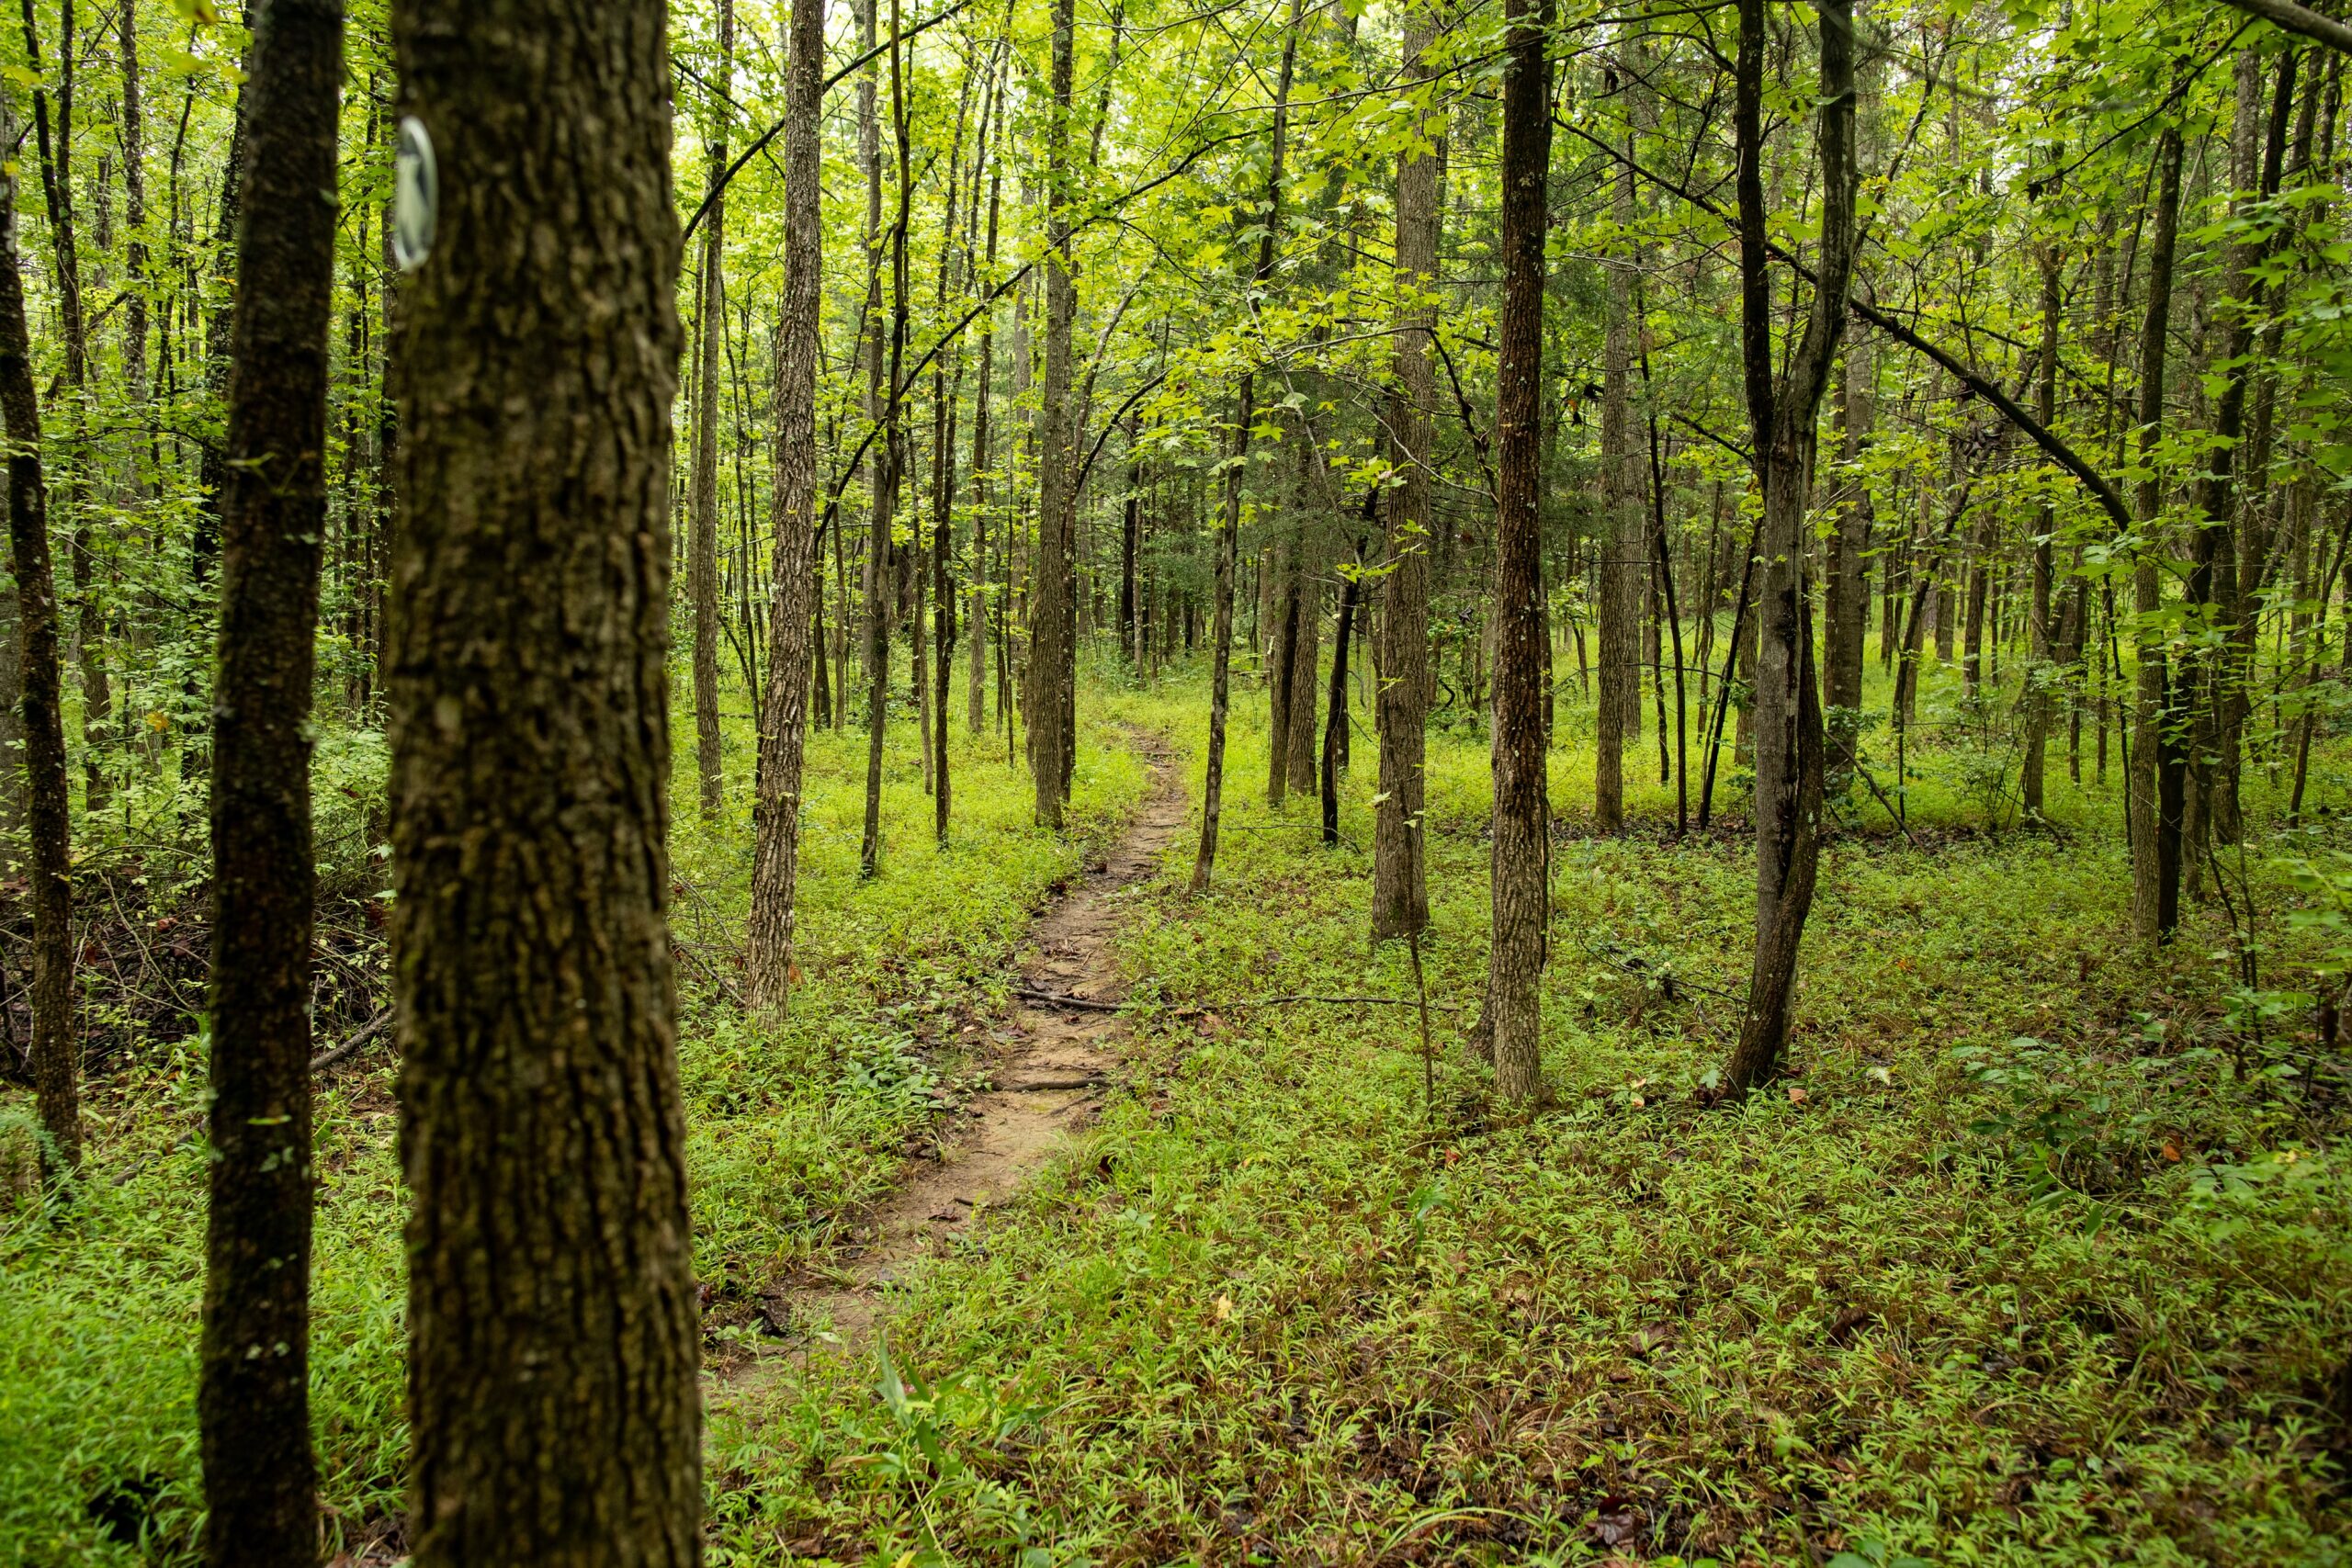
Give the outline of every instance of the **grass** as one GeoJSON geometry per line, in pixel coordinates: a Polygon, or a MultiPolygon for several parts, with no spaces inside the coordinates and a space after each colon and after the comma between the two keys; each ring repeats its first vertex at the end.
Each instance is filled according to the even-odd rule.
{"type": "MultiPolygon", "coordinates": [[[[729,972],[748,899],[750,723],[739,714],[728,724],[729,812],[707,822],[695,812],[690,712],[681,711],[673,792],[673,927],[684,950],[682,1050],[697,1266],[714,1339],[744,1333],[762,1286],[828,1245],[836,1219],[885,1189],[958,1079],[967,1024],[1001,1004],[1005,956],[1035,907],[1142,795],[1147,771],[1115,733],[1093,727],[1077,769],[1068,837],[1056,840],[1035,831],[1028,777],[1005,766],[1001,741],[955,735],[956,832],[950,849],[936,846],[911,728],[900,714],[885,767],[885,874],[868,883],[856,877],[865,751],[862,734],[812,737],[800,914],[802,982],[789,1025],[774,1034],[748,1027],[711,976],[729,972]]],[[[200,1041],[157,1042],[93,1087],[88,1170],[67,1205],[0,1212],[0,1564],[46,1567],[191,1562],[201,1503],[194,1404],[204,1223],[202,1145],[179,1145],[203,1108],[200,1041]]],[[[314,1421],[331,1544],[360,1544],[381,1531],[402,1504],[402,1260],[393,1061],[380,1054],[325,1080],[318,1112],[319,1197],[312,1348],[314,1421]]],[[[17,1149],[30,1134],[29,1096],[11,1092],[0,1104],[0,1145],[17,1149]]]]}
{"type": "MultiPolygon", "coordinates": [[[[2127,942],[2115,793],[2052,776],[2053,832],[1998,831],[2004,756],[1941,675],[1925,694],[1930,737],[1901,786],[1916,849],[1867,794],[1842,804],[1808,942],[1789,1085],[1739,1106],[1714,1093],[1747,967],[1753,853],[1733,825],[1674,844],[1672,795],[1641,767],[1627,835],[1591,836],[1586,709],[1563,706],[1544,1039],[1557,1104],[1532,1118],[1491,1103],[1485,1071],[1457,1045],[1485,972],[1487,759],[1475,729],[1432,736],[1429,987],[1441,1010],[1431,1103],[1410,1009],[1246,1005],[1275,993],[1413,995],[1406,953],[1367,950],[1372,742],[1359,737],[1336,850],[1320,846],[1312,802],[1264,807],[1262,694],[1238,691],[1227,834],[1210,893],[1182,898],[1190,837],[1170,850],[1170,874],[1122,894],[1140,1020],[1130,1089],[965,1252],[909,1276],[883,1354],[849,1360],[821,1350],[714,1401],[707,1439],[713,1562],[2321,1562],[2342,1560],[2346,1511],[2320,1398],[2352,1326],[2352,1218],[2340,1156],[2342,1065],[2311,1061],[2306,1010],[2277,998],[2257,1041],[2215,904],[2160,958],[2127,942]]],[[[1168,734],[1196,791],[1206,707],[1197,680],[1146,691],[1096,671],[1069,840],[1033,829],[1025,778],[958,738],[956,842],[934,849],[912,746],[892,752],[886,875],[856,881],[859,743],[820,736],[804,875],[805,988],[780,1038],[749,1031],[706,971],[725,974],[746,898],[747,814],[700,822],[683,748],[675,844],[697,1251],[714,1345],[747,1333],[762,1285],[831,1246],[837,1218],[887,1186],[1003,999],[1004,957],[1035,904],[1145,788],[1115,725],[1168,734]]],[[[194,1115],[201,1065],[190,1042],[141,1058],[95,1139],[92,1177],[63,1213],[17,1215],[0,1240],[0,1563],[184,1562],[194,1525],[193,1347],[201,1250],[200,1156],[164,1153],[194,1115]]],[[[343,1540],[362,1540],[400,1505],[399,1204],[388,1067],[337,1078],[323,1107],[316,1399],[326,1495],[343,1540]]],[[[2284,925],[2296,898],[2264,852],[2248,868],[2277,987],[2313,961],[2324,935],[2284,925]]],[[[2251,820],[2276,808],[2263,770],[2249,769],[2251,820]]],[[[2340,808],[2342,756],[2312,770],[2340,808]]]]}

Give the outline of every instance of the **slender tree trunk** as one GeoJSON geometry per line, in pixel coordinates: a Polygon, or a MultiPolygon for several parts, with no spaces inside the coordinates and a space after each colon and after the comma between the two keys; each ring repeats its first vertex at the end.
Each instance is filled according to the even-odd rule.
{"type": "Polygon", "coordinates": [[[1543,1095],[1540,982],[1547,943],[1549,854],[1542,682],[1545,633],[1540,526],[1543,313],[1551,128],[1550,0],[1508,0],[1500,161],[1502,300],[1498,325],[1497,501],[1491,886],[1492,940],[1486,1006],[1498,1090],[1506,1100],[1526,1102],[1543,1095]]]}
{"type": "MultiPolygon", "coordinates": [[[[1317,732],[1316,724],[1318,691],[1317,677],[1319,664],[1319,585],[1316,554],[1310,546],[1316,533],[1311,526],[1302,526],[1293,542],[1290,567],[1290,651],[1285,669],[1289,685],[1285,742],[1288,788],[1294,793],[1312,797],[1317,786],[1317,732]]],[[[1308,452],[1306,444],[1312,432],[1301,429],[1299,481],[1302,516],[1306,515],[1308,452]]]]}
{"type": "Polygon", "coordinates": [[[719,0],[718,79],[712,113],[716,126],[707,147],[708,205],[703,218],[702,304],[696,323],[697,352],[689,555],[689,588],[693,617],[692,668],[696,735],[698,804],[704,818],[716,817],[722,806],[722,743],[718,704],[718,446],[720,356],[725,310],[724,245],[725,194],[722,183],[728,160],[725,127],[732,85],[733,0],[719,0]]]}
{"type": "MultiPolygon", "coordinates": [[[[1329,848],[1339,845],[1339,776],[1345,767],[1348,724],[1348,675],[1350,643],[1353,633],[1360,581],[1353,570],[1342,576],[1327,718],[1321,748],[1321,798],[1323,842],[1329,848]]],[[[1359,540],[1357,557],[1360,563],[1363,546],[1359,540]]]]}
{"type": "MultiPolygon", "coordinates": [[[[1189,891],[1195,896],[1204,891],[1211,881],[1217,847],[1228,716],[1241,494],[1254,419],[1255,370],[1247,368],[1240,374],[1232,453],[1226,471],[1215,591],[1210,728],[1203,802],[1203,826],[1189,891]]],[[[1303,0],[1292,0],[1271,124],[1271,152],[1265,213],[1251,285],[1260,288],[1272,275],[1278,248],[1289,104],[1303,0]]]]}
{"type": "MultiPolygon", "coordinates": [[[[2029,619],[2032,660],[2026,678],[2026,733],[2020,773],[2021,809],[2029,819],[2043,815],[2047,739],[2053,710],[2056,646],[2052,621],[2055,511],[2045,504],[2034,542],[2029,619]]],[[[2059,257],[2054,246],[2043,246],[2040,257],[2042,321],[2038,366],[2038,419],[2048,429],[2054,420],[2060,321],[2063,307],[2059,257]]]]}
{"type": "Polygon", "coordinates": [[[1743,1029],[1724,1076],[1735,1091],[1746,1091],[1777,1077],[1785,1050],[1798,953],[1817,874],[1825,742],[1815,674],[1804,533],[1816,415],[1842,333],[1853,259],[1855,192],[1852,14],[1849,0],[1819,0],[1820,98],[1817,141],[1823,203],[1821,259],[1804,333],[1778,378],[1773,371],[1762,181],[1761,89],[1766,37],[1765,0],[1739,0],[1740,35],[1736,96],[1741,255],[1743,372],[1763,496],[1758,553],[1763,562],[1756,678],[1757,942],[1743,1029]]]}
{"type": "Polygon", "coordinates": [[[1823,703],[1826,712],[1826,766],[1847,773],[1854,767],[1863,695],[1864,637],[1870,612],[1868,569],[1874,515],[1868,482],[1859,464],[1873,437],[1876,408],[1874,347],[1867,332],[1856,328],[1847,339],[1837,392],[1838,421],[1849,491],[1840,502],[1827,544],[1823,611],[1823,703]]]}
{"type": "MultiPolygon", "coordinates": [[[[888,50],[891,75],[892,116],[898,168],[898,208],[889,233],[892,301],[886,367],[879,384],[887,388],[878,414],[882,435],[876,467],[871,534],[865,576],[866,593],[866,658],[870,680],[865,813],[861,844],[861,874],[869,878],[878,873],[883,763],[889,682],[889,614],[899,563],[892,537],[899,489],[906,468],[906,445],[901,425],[901,373],[908,330],[908,228],[912,186],[909,147],[902,47],[899,35],[897,0],[893,0],[891,36],[888,50]]],[[[884,367],[880,344],[876,343],[875,366],[884,367]]],[[[869,382],[869,401],[877,383],[869,382]]]]}
{"type": "Polygon", "coordinates": [[[2167,770],[2174,756],[2185,753],[2176,724],[2174,682],[2165,630],[2155,621],[2162,605],[2159,545],[2150,534],[2162,507],[2163,486],[2154,463],[2162,433],[2165,376],[2184,147],[2178,127],[2166,127],[2157,148],[2157,191],[2150,244],[2150,270],[2140,366],[2139,458],[2146,473],[2135,494],[2135,514],[2143,534],[2134,553],[2134,608],[2137,617],[2137,658],[2127,777],[2127,823],[2132,871],[2132,919],[2135,932],[2143,942],[2167,942],[2177,922],[2180,828],[2180,774],[2167,770]]]}
{"type": "Polygon", "coordinates": [[[762,711],[754,811],[754,848],[746,965],[749,998],[754,1010],[773,1019],[785,1015],[792,976],[797,918],[797,853],[801,815],[806,734],[804,694],[811,652],[817,513],[816,381],[821,351],[821,229],[820,197],[825,0],[793,0],[789,24],[786,117],[783,141],[785,277],[774,399],[774,487],[769,657],[762,711]]]}
{"type": "Polygon", "coordinates": [[[1070,253],[1071,110],[1074,39],[1074,0],[1053,0],[1052,73],[1046,154],[1044,365],[1038,456],[1038,547],[1031,623],[1032,704],[1030,716],[1036,820],[1049,830],[1059,831],[1075,741],[1068,717],[1075,677],[1076,608],[1072,584],[1075,509],[1071,393],[1071,335],[1075,309],[1074,265],[1070,253]]]}
{"type": "Polygon", "coordinates": [[[666,898],[670,417],[683,339],[674,302],[681,252],[671,183],[670,71],[662,0],[396,0],[393,17],[402,82],[440,156],[438,239],[406,310],[400,529],[389,675],[402,1154],[413,1205],[409,1231],[410,1547],[418,1568],[692,1568],[701,1554],[698,1345],[666,898]]]}
{"type": "MultiPolygon", "coordinates": [[[[1442,111],[1432,111],[1417,129],[1416,142],[1399,154],[1396,182],[1396,277],[1402,299],[1384,418],[1386,455],[1396,479],[1385,492],[1385,580],[1376,630],[1379,647],[1374,709],[1381,748],[1375,804],[1372,926],[1374,941],[1412,937],[1428,926],[1428,898],[1421,843],[1428,688],[1429,547],[1431,532],[1429,462],[1436,385],[1430,347],[1436,310],[1423,292],[1433,287],[1438,266],[1438,159],[1433,141],[1444,131],[1442,111]]],[[[1427,57],[1436,39],[1435,0],[1425,0],[1406,9],[1402,64],[1408,82],[1423,85],[1432,73],[1427,57]]]]}
{"type": "MultiPolygon", "coordinates": [[[[1595,806],[1597,827],[1606,833],[1622,829],[1624,815],[1623,749],[1640,734],[1641,600],[1650,564],[1645,521],[1645,488],[1634,439],[1631,401],[1634,330],[1634,258],[1629,246],[1608,265],[1600,435],[1602,521],[1596,539],[1599,698],[1596,712],[1595,806]]],[[[1618,165],[1612,184],[1611,217],[1621,232],[1630,233],[1635,220],[1634,176],[1630,158],[1618,165]]]]}
{"type": "Polygon", "coordinates": [[[308,1394],[309,1283],[313,1195],[310,1072],[313,887],[310,740],[322,545],[326,525],[325,436],[337,209],[319,194],[335,190],[344,23],[342,0],[273,0],[258,10],[247,79],[256,107],[247,175],[254,200],[240,238],[231,375],[212,799],[213,892],[209,1220],[198,1407],[207,1508],[203,1554],[217,1568],[309,1568],[317,1559],[318,1521],[308,1394]]]}
{"type": "MultiPolygon", "coordinates": [[[[993,307],[984,318],[979,352],[979,368],[975,392],[971,470],[973,506],[973,552],[968,661],[967,725],[974,736],[986,732],[986,696],[989,635],[989,472],[991,457],[990,402],[994,372],[993,307]]],[[[986,272],[992,280],[996,264],[1001,176],[1001,166],[991,166],[989,207],[986,272]]]]}
{"type": "Polygon", "coordinates": [[[1136,635],[1138,614],[1138,561],[1142,516],[1143,459],[1139,445],[1141,412],[1131,416],[1128,430],[1129,463],[1128,493],[1123,504],[1121,536],[1121,568],[1118,606],[1119,644],[1123,660],[1133,670],[1140,668],[1136,635]]]}
{"type": "MultiPolygon", "coordinates": [[[[49,536],[39,396],[32,377],[29,334],[17,243],[16,181],[0,172],[0,416],[8,446],[9,524],[19,620],[17,627],[32,924],[30,1059],[43,1134],[42,1166],[52,1177],[78,1168],[82,1149],[78,1102],[79,1049],[74,1032],[74,964],[72,920],[70,789],[63,737],[59,617],[49,536]]],[[[16,145],[19,130],[0,105],[0,141],[16,145]]]]}

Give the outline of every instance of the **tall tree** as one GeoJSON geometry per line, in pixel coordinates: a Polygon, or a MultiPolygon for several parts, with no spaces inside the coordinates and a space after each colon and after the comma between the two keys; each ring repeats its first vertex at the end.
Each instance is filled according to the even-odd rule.
{"type": "Polygon", "coordinates": [[[2163,626],[2161,545],[2154,529],[2163,506],[2163,479],[2156,462],[2164,419],[2165,386],[2184,152],[2184,137],[2176,122],[2160,133],[2155,154],[2155,193],[2149,245],[2149,272],[2139,367],[2138,457],[2143,474],[2134,496],[2133,587],[2137,626],[2132,741],[2126,791],[2127,830],[2132,860],[2133,927],[2143,942],[2167,942],[2177,925],[2180,867],[2181,796],[2185,762],[2166,628],[2163,626]]]}
{"type": "MultiPolygon", "coordinates": [[[[74,409],[74,442],[60,489],[70,533],[69,563],[76,606],[75,648],[82,682],[85,807],[94,813],[103,807],[110,790],[105,763],[112,700],[104,651],[106,635],[96,586],[91,520],[88,515],[88,468],[94,453],[90,436],[88,325],[76,223],[74,144],[77,76],[81,52],[74,0],[61,0],[53,139],[49,90],[37,83],[32,91],[35,144],[50,227],[65,379],[74,409]]],[[[33,6],[29,2],[21,8],[28,62],[37,74],[46,68],[33,6]]]]}
{"type": "Polygon", "coordinates": [[[1816,138],[1823,223],[1814,294],[1803,335],[1776,376],[1763,168],[1762,97],[1768,29],[1765,0],[1740,0],[1736,100],[1743,380],[1762,502],[1758,553],[1763,564],[1755,684],[1757,870],[1756,944],[1745,1018],[1725,1076],[1736,1091],[1750,1089],[1778,1075],[1784,1054],[1799,947],[1813,897],[1818,861],[1824,740],[1814,665],[1804,527],[1819,405],[1837,355],[1848,306],[1855,233],[1853,14],[1850,0],[1818,0],[1819,105],[1816,138]]]}
{"type": "Polygon", "coordinates": [[[822,233],[820,188],[825,0],[794,0],[790,14],[784,144],[784,285],[774,399],[773,549],[768,667],[760,732],[754,813],[754,851],[747,953],[749,998],[755,1010],[779,1018],[786,1007],[797,923],[797,868],[806,743],[806,697],[812,645],[817,508],[816,377],[821,352],[822,233]]]}
{"type": "Polygon", "coordinates": [[[1036,565],[1031,615],[1031,737],[1036,820],[1049,829],[1060,829],[1077,739],[1069,720],[1075,682],[1076,609],[1073,581],[1076,504],[1071,396],[1071,336],[1076,306],[1074,266],[1070,244],[1074,164],[1070,147],[1074,62],[1074,0],[1052,0],[1050,87],[1046,138],[1044,367],[1038,436],[1038,521],[1036,565]]]}
{"type": "Polygon", "coordinates": [[[211,1161],[198,1410],[207,1508],[203,1549],[209,1564],[307,1566],[316,1562],[319,1528],[307,1384],[312,1194],[311,1068],[314,884],[310,773],[321,557],[326,525],[325,446],[337,213],[337,148],[344,29],[343,0],[269,0],[258,9],[246,83],[254,108],[245,174],[251,197],[239,236],[229,400],[211,803],[214,917],[210,998],[211,1161]]]}
{"type": "MultiPolygon", "coordinates": [[[[1634,430],[1631,399],[1634,357],[1635,257],[1629,239],[1635,217],[1634,115],[1627,113],[1627,156],[1617,164],[1611,184],[1611,216],[1620,252],[1608,262],[1601,415],[1601,527],[1596,539],[1598,654],[1596,722],[1595,806],[1598,827],[1610,832],[1623,823],[1623,750],[1640,732],[1641,617],[1650,556],[1644,516],[1647,488],[1634,430]]],[[[1628,95],[1641,90],[1630,73],[1623,77],[1612,68],[1610,85],[1628,95]]],[[[1644,24],[1628,22],[1623,29],[1631,36],[1644,24]]],[[[1629,36],[1623,43],[1629,51],[1635,46],[1629,36]]]]}
{"type": "MultiPolygon", "coordinates": [[[[1195,895],[1204,891],[1212,879],[1218,841],[1228,717],[1236,585],[1238,565],[1238,525],[1254,419],[1256,365],[1246,365],[1238,377],[1237,416],[1232,430],[1232,448],[1224,464],[1222,508],[1216,564],[1209,739],[1204,773],[1202,829],[1189,890],[1195,895]]],[[[1263,220],[1251,278],[1250,307],[1255,312],[1257,293],[1272,275],[1279,245],[1286,141],[1302,0],[1291,0],[1271,120],[1271,149],[1263,220]]]]}
{"type": "Polygon", "coordinates": [[[726,124],[731,107],[734,14],[732,0],[720,0],[718,27],[718,62],[710,111],[714,127],[707,141],[708,200],[702,218],[704,245],[696,341],[689,558],[689,589],[693,624],[692,674],[695,720],[698,805],[704,818],[716,816],[722,803],[722,742],[718,705],[718,426],[721,419],[720,361],[726,315],[724,262],[726,124]]]}
{"type": "MultiPolygon", "coordinates": [[[[1411,143],[1398,156],[1396,204],[1396,285],[1401,299],[1382,425],[1392,478],[1385,495],[1385,578],[1377,631],[1380,654],[1374,706],[1381,760],[1375,797],[1373,932],[1375,940],[1414,936],[1427,926],[1429,914],[1422,839],[1428,672],[1431,416],[1438,392],[1430,355],[1439,242],[1439,141],[1445,130],[1442,110],[1425,106],[1411,143]]],[[[1436,0],[1420,0],[1405,11],[1402,69],[1419,105],[1433,91],[1430,52],[1437,37],[1436,0]]]]}
{"type": "MultiPolygon", "coordinates": [[[[74,954],[72,931],[71,821],[62,716],[59,616],[50,545],[40,400],[33,378],[29,333],[17,240],[17,186],[13,175],[0,170],[0,423],[7,442],[9,527],[19,615],[17,629],[32,926],[30,1057],[44,1141],[42,1164],[51,1175],[73,1170],[80,1163],[79,1050],[74,1029],[74,954]]],[[[12,113],[0,108],[0,141],[14,146],[20,136],[12,113]]]]}
{"type": "Polygon", "coordinates": [[[1549,858],[1544,670],[1548,637],[1541,568],[1542,354],[1551,128],[1551,65],[1547,48],[1552,0],[1508,0],[1500,162],[1502,300],[1498,325],[1497,501],[1491,884],[1492,935],[1487,1008],[1498,1091],[1509,1100],[1528,1100],[1542,1095],[1540,981],[1547,950],[1549,858]]]}
{"type": "Polygon", "coordinates": [[[666,902],[671,412],[682,341],[674,294],[681,253],[670,175],[670,74],[662,0],[397,0],[392,21],[409,103],[440,152],[438,242],[413,280],[405,322],[401,498],[389,687],[403,1165],[413,1205],[408,1239],[412,1552],[419,1568],[694,1564],[701,1556],[698,1349],[666,902]]]}

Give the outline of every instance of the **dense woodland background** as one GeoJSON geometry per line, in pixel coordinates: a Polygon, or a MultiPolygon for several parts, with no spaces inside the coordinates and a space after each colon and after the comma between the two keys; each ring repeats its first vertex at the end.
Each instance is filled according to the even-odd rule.
{"type": "Polygon", "coordinates": [[[0,295],[15,575],[0,605],[0,1563],[225,1561],[223,1464],[273,1472],[263,1511],[337,1562],[1240,1561],[2336,1562],[2352,1445],[2352,1192],[2346,1192],[2352,311],[2342,26],[2207,3],[1665,5],[955,0],[597,8],[278,1],[284,28],[312,28],[309,128],[254,90],[256,17],[196,0],[30,0],[0,30],[17,316],[0,295]],[[1182,863],[1121,895],[1136,1046],[1101,1121],[979,1244],[903,1281],[881,1368],[777,1312],[986,1078],[1029,915],[1099,857],[1150,788],[1149,743],[1205,818],[1182,863]],[[506,1314],[469,1300],[460,1260],[514,1178],[551,1172],[545,1213],[644,1213],[676,1261],[615,1364],[674,1408],[557,1463],[526,1415],[498,1428],[541,1501],[610,1487],[609,1556],[419,1537],[500,1399],[468,1373],[614,1285],[527,1216],[506,1314]],[[546,1108],[508,1147],[463,1102],[558,1048],[566,942],[533,913],[577,897],[647,1085],[546,1108]],[[300,1212],[294,1421],[227,1388],[222,1197],[250,1172],[262,1227],[300,1212]],[[310,1134],[301,1156],[217,1151],[206,1114],[248,1039],[310,1134]],[[240,803],[296,798],[316,884],[230,892],[240,803]],[[409,113],[434,125],[443,235],[421,267],[395,263],[394,146],[409,113]],[[316,601],[276,600],[277,643],[221,609],[275,538],[316,554],[316,601]],[[614,91],[495,74],[537,34],[650,65],[614,91]],[[608,1111],[684,1182],[564,1185],[608,1111]],[[303,492],[246,457],[271,390],[322,431],[303,492]],[[300,986],[256,1002],[269,923],[306,920],[300,986]],[[268,372],[272,326],[307,311],[316,384],[268,372]],[[580,800],[613,813],[611,864],[562,852],[580,800]],[[277,784],[239,770],[235,729],[279,725],[277,784]],[[764,1340],[815,1347],[789,1380],[736,1378],[764,1340]],[[566,163],[570,135],[622,149],[609,184],[566,163]],[[232,1406],[288,1457],[216,1450],[232,1406]],[[334,154],[333,234],[300,168],[334,154]]]}

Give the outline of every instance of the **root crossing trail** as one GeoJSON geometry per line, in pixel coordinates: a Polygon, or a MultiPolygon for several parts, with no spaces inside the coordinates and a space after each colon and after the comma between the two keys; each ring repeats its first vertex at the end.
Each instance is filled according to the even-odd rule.
{"type": "Polygon", "coordinates": [[[1136,733],[1133,743],[1152,767],[1152,787],[1119,841],[1036,919],[1021,951],[1008,1049],[989,1066],[993,1088],[973,1098],[948,1131],[941,1157],[914,1166],[903,1185],[872,1213],[861,1238],[863,1248],[824,1283],[785,1292],[768,1314],[799,1342],[827,1323],[844,1351],[861,1350],[888,1308],[888,1287],[910,1263],[945,1251],[994,1207],[1012,1200],[1068,1135],[1090,1123],[1121,1061],[1128,1024],[1114,1010],[1124,989],[1114,947],[1119,919],[1111,896],[1153,874],[1161,852],[1187,825],[1186,799],[1171,758],[1158,738],[1136,733]],[[1057,1005],[1046,997],[1063,997],[1093,1006],[1057,1005]]]}

